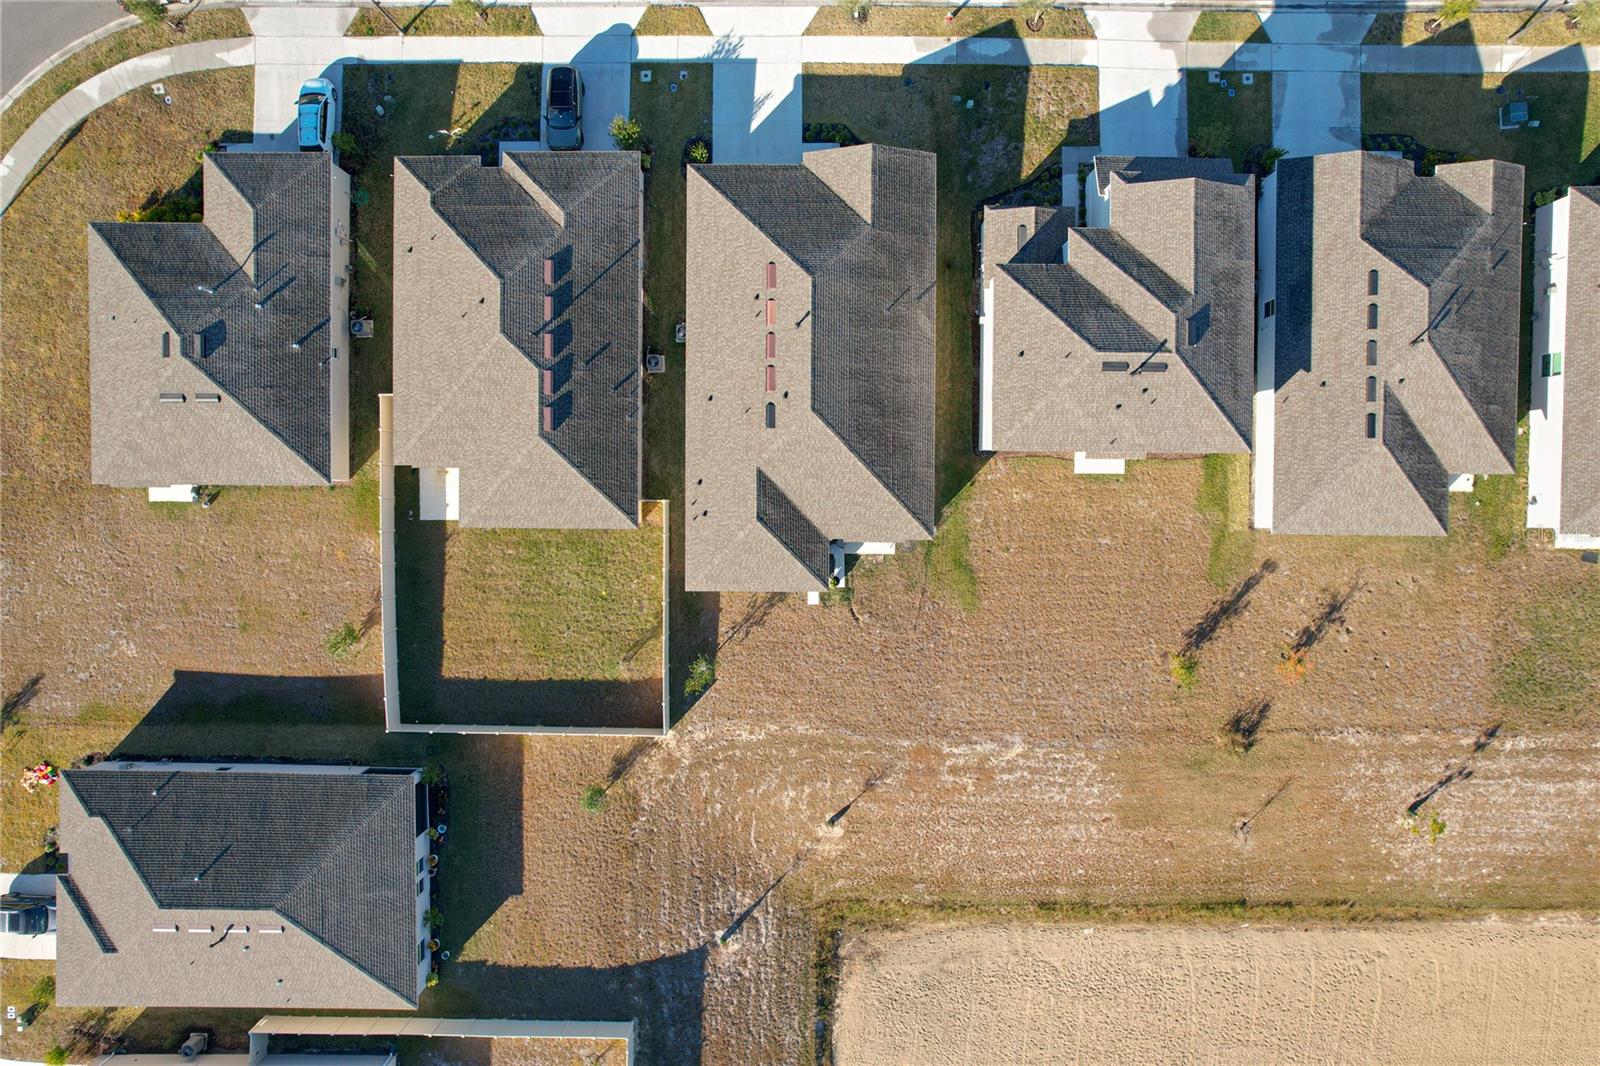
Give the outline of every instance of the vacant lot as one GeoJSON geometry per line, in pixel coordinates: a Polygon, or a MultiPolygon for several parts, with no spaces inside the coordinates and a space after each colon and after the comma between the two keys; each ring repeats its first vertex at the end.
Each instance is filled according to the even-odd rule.
{"type": "Polygon", "coordinates": [[[1592,987],[1600,924],[1559,919],[1537,923],[1403,923],[1379,927],[1248,927],[1206,928],[1003,925],[931,928],[864,935],[847,944],[833,1050],[839,1066],[893,1062],[929,1066],[978,1062],[1324,1062],[1456,1066],[1514,1062],[1581,1063],[1600,1042],[1600,1005],[1592,987]]]}

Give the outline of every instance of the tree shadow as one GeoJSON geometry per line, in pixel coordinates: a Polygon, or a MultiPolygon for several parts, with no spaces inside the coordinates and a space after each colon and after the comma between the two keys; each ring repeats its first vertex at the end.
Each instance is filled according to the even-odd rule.
{"type": "Polygon", "coordinates": [[[21,714],[33,701],[37,696],[44,680],[44,674],[40,673],[32,676],[6,698],[0,708],[0,730],[11,728],[19,723],[21,714]]]}
{"type": "Polygon", "coordinates": [[[1247,754],[1256,744],[1258,735],[1270,714],[1271,702],[1267,697],[1260,697],[1234,712],[1224,724],[1222,734],[1227,745],[1238,754],[1247,754]]]}
{"type": "Polygon", "coordinates": [[[1345,621],[1347,608],[1365,588],[1358,580],[1342,592],[1330,595],[1314,618],[1303,627],[1289,643],[1289,650],[1293,653],[1308,653],[1323,637],[1330,628],[1341,624],[1345,621]]]}
{"type": "Polygon", "coordinates": [[[1243,613],[1254,590],[1266,576],[1276,572],[1278,566],[1273,559],[1263,560],[1256,570],[1239,582],[1227,596],[1213,604],[1202,618],[1186,631],[1179,655],[1195,656],[1215,637],[1222,627],[1243,613]]]}
{"type": "Polygon", "coordinates": [[[1492,743],[1499,733],[1502,724],[1497,722],[1481,731],[1474,740],[1471,750],[1458,764],[1447,764],[1441,776],[1428,786],[1416,794],[1406,808],[1406,814],[1414,817],[1426,803],[1455,783],[1469,779],[1473,776],[1472,760],[1492,743]]]}

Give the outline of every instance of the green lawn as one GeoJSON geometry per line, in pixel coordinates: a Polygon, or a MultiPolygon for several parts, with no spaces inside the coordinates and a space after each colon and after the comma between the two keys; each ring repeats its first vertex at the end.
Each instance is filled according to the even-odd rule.
{"type": "Polygon", "coordinates": [[[710,36],[711,32],[700,9],[696,6],[675,4],[652,4],[647,9],[635,27],[635,36],[710,36]]]}
{"type": "Polygon", "coordinates": [[[1600,76],[1558,73],[1526,73],[1507,75],[1365,75],[1362,79],[1362,133],[1411,135],[1428,148],[1459,153],[1470,159],[1497,158],[1526,166],[1525,187],[1530,199],[1536,192],[1571,183],[1592,182],[1600,178],[1600,76]],[[1498,127],[1499,107],[1519,93],[1526,93],[1532,117],[1540,121],[1540,127],[1501,131],[1498,127]],[[1496,94],[1496,87],[1505,87],[1505,95],[1496,94]]]}
{"type": "Polygon", "coordinates": [[[821,6],[804,32],[808,35],[831,36],[845,35],[953,37],[985,36],[1018,38],[1029,37],[1091,39],[1094,33],[1083,11],[1076,8],[1054,8],[1045,13],[1043,27],[1036,33],[1025,25],[1026,13],[1015,7],[961,7],[953,20],[947,22],[945,16],[956,5],[935,7],[872,7],[866,22],[856,22],[842,6],[821,6]]]}
{"type": "Polygon", "coordinates": [[[1208,82],[1208,71],[1192,70],[1187,73],[1188,127],[1191,150],[1197,155],[1232,158],[1236,168],[1243,170],[1247,161],[1272,146],[1272,99],[1270,74],[1256,73],[1253,85],[1243,85],[1241,71],[1224,72],[1228,87],[1208,82]]]}
{"type": "Polygon", "coordinates": [[[1494,674],[1495,701],[1526,724],[1563,726],[1579,724],[1586,717],[1591,719],[1600,703],[1600,581],[1580,580],[1575,587],[1533,605],[1518,619],[1523,636],[1519,644],[1497,664],[1494,674]]]}
{"type": "Polygon", "coordinates": [[[440,0],[432,5],[407,7],[385,6],[381,11],[364,5],[346,30],[346,36],[372,36],[397,35],[396,22],[407,36],[518,36],[537,35],[541,32],[529,8],[510,4],[488,8],[482,18],[456,10],[447,0],[440,0]]]}
{"type": "Polygon", "coordinates": [[[1205,456],[1202,461],[1202,479],[1196,498],[1196,507],[1212,523],[1212,538],[1207,567],[1207,579],[1217,588],[1227,588],[1244,575],[1253,558],[1255,537],[1250,528],[1251,510],[1251,456],[1244,454],[1218,454],[1205,456]]]}
{"type": "Polygon", "coordinates": [[[1207,11],[1200,13],[1188,40],[1199,42],[1233,42],[1268,43],[1269,39],[1256,13],[1247,11],[1207,11]]]}
{"type": "Polygon", "coordinates": [[[21,94],[0,116],[0,152],[8,150],[33,122],[59,98],[91,77],[138,55],[195,41],[250,37],[252,32],[239,10],[201,10],[184,21],[185,29],[182,33],[165,24],[135,26],[118,32],[86,47],[52,68],[21,94]]]}
{"type": "Polygon", "coordinates": [[[1540,14],[1530,19],[1530,11],[1478,12],[1467,19],[1458,19],[1444,25],[1431,35],[1427,27],[1434,14],[1389,12],[1377,14],[1362,43],[1372,45],[1406,45],[1425,44],[1464,45],[1505,43],[1520,29],[1513,43],[1528,46],[1559,46],[1600,43],[1600,20],[1588,26],[1569,26],[1565,14],[1558,12],[1540,14]]]}
{"type": "MultiPolygon", "coordinates": [[[[645,181],[646,243],[645,286],[647,301],[645,332],[646,346],[666,356],[666,372],[646,378],[644,441],[644,496],[670,500],[673,520],[671,540],[673,582],[671,663],[673,677],[685,677],[688,664],[697,654],[711,650],[696,639],[694,621],[706,597],[682,591],[684,496],[684,347],[675,342],[675,327],[685,319],[685,151],[691,139],[711,137],[712,78],[710,64],[635,64],[629,111],[653,149],[652,166],[645,181]],[[641,82],[638,73],[652,71],[652,81],[641,82]],[[679,70],[688,72],[687,79],[679,79],[679,70]]],[[[675,686],[674,700],[681,698],[681,689],[675,686]]]]}

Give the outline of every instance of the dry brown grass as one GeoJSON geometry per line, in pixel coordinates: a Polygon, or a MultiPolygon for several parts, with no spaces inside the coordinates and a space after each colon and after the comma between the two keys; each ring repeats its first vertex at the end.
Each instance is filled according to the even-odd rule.
{"type": "MultiPolygon", "coordinates": [[[[651,4],[641,17],[634,30],[635,36],[710,36],[711,32],[700,9],[696,6],[679,4],[651,4]]],[[[637,81],[634,90],[638,91],[637,81]]]]}
{"type": "Polygon", "coordinates": [[[946,21],[946,14],[955,7],[873,6],[865,22],[857,22],[843,6],[821,6],[804,33],[808,35],[835,36],[1012,37],[1093,39],[1094,32],[1081,8],[1053,8],[1044,14],[1044,24],[1037,33],[1024,23],[1029,14],[1015,7],[962,7],[953,20],[946,21]]]}
{"type": "Polygon", "coordinates": [[[26,130],[51,104],[90,77],[129,59],[145,53],[197,41],[252,36],[248,24],[239,10],[198,11],[185,21],[185,32],[176,31],[166,24],[136,26],[120,31],[77,52],[44,74],[42,78],[27,89],[0,116],[0,151],[8,150],[26,130]]]}
{"type": "Polygon", "coordinates": [[[526,36],[542,34],[531,12],[526,6],[496,5],[486,8],[482,17],[455,9],[447,0],[439,0],[431,5],[403,7],[388,5],[381,11],[363,5],[346,30],[345,36],[397,36],[396,22],[407,36],[526,36]]]}

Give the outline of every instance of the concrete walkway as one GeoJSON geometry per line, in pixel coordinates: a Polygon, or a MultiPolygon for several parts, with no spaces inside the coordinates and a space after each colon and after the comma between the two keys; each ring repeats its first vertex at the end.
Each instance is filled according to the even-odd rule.
{"type": "Polygon", "coordinates": [[[1188,43],[1187,15],[1097,11],[1104,40],[874,37],[809,37],[800,35],[815,7],[748,8],[721,4],[704,9],[715,36],[634,38],[614,27],[630,26],[639,8],[538,8],[552,35],[527,37],[342,37],[353,8],[350,4],[276,5],[245,9],[258,37],[188,44],[136,57],[89,79],[47,108],[0,162],[0,212],[7,208],[26,179],[57,141],[102,104],[128,91],[175,74],[255,64],[257,138],[273,145],[292,127],[294,94],[305,77],[336,74],[347,61],[573,62],[596,72],[587,102],[586,140],[603,146],[610,115],[627,112],[629,64],[636,61],[714,63],[714,147],[719,161],[798,159],[801,125],[800,72],[804,63],[1075,65],[1102,66],[1102,141],[1106,151],[1183,152],[1186,139],[1181,70],[1212,67],[1270,72],[1275,76],[1274,135],[1296,154],[1359,144],[1359,74],[1364,73],[1582,72],[1600,70],[1600,46],[1359,46],[1368,16],[1268,15],[1272,44],[1188,43]]]}
{"type": "Polygon", "coordinates": [[[7,209],[36,166],[44,160],[56,142],[102,105],[130,91],[179,74],[230,67],[249,66],[255,62],[256,39],[238,38],[187,44],[139,56],[92,77],[57,100],[25,131],[0,162],[0,211],[7,209]]]}

